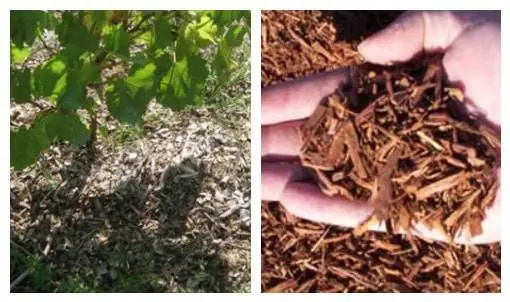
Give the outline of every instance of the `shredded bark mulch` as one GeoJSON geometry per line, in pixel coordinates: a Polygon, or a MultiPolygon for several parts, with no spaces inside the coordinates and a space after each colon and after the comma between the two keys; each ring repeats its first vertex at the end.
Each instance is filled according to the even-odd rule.
{"type": "MultiPolygon", "coordinates": [[[[334,92],[300,129],[302,142],[301,163],[312,169],[323,192],[353,200],[368,200],[376,209],[374,216],[380,221],[388,220],[390,229],[408,229],[417,221],[438,229],[450,239],[465,225],[473,236],[480,233],[484,209],[491,203],[500,183],[492,169],[499,167],[500,142],[499,133],[477,117],[461,111],[464,100],[461,91],[447,85],[438,56],[419,58],[410,64],[389,68],[361,64],[361,59],[355,49],[360,40],[391,22],[400,12],[263,12],[262,17],[262,86],[345,66],[358,65],[351,72],[353,86],[347,91],[334,92]]],[[[364,232],[363,226],[355,231],[311,222],[294,217],[277,204],[264,203],[262,210],[262,291],[267,292],[360,292],[500,292],[500,244],[464,246],[438,242],[427,242],[421,239],[387,233],[364,232]]]]}
{"type": "Polygon", "coordinates": [[[339,196],[355,202],[366,199],[375,210],[373,221],[383,222],[390,219],[390,230],[402,229],[408,233],[413,223],[420,222],[431,228],[436,228],[451,242],[465,227],[469,228],[470,236],[474,237],[483,233],[481,223],[484,218],[486,208],[492,204],[499,187],[496,169],[500,167],[500,135],[477,116],[472,116],[466,111],[462,115],[464,96],[460,90],[446,85],[439,55],[391,69],[368,65],[351,69],[351,88],[329,95],[327,104],[321,104],[311,116],[300,128],[302,145],[301,160],[303,166],[311,168],[323,192],[329,196],[339,196]]]}

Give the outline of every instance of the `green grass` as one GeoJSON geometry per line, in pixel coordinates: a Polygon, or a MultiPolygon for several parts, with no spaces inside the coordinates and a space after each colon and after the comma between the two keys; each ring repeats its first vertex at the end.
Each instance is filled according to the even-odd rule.
{"type": "Polygon", "coordinates": [[[11,241],[10,247],[11,257],[10,268],[11,282],[19,276],[26,270],[28,269],[29,273],[27,277],[16,287],[11,291],[17,291],[17,287],[21,289],[21,291],[36,292],[47,292],[51,291],[52,285],[52,270],[50,266],[44,262],[41,256],[34,255],[19,245],[11,241]]]}
{"type": "Polygon", "coordinates": [[[232,55],[232,64],[230,78],[225,82],[220,84],[214,73],[209,76],[206,84],[205,99],[205,105],[208,106],[235,108],[246,108],[250,106],[251,95],[250,91],[251,75],[251,49],[249,36],[247,36],[242,44],[239,48],[235,49],[232,55]]]}
{"type": "Polygon", "coordinates": [[[13,292],[42,292],[81,293],[104,292],[160,292],[165,291],[164,285],[159,281],[158,276],[150,271],[150,267],[146,267],[147,272],[143,272],[131,275],[127,273],[109,282],[100,284],[97,279],[97,274],[93,272],[86,274],[76,274],[61,278],[57,275],[52,265],[45,262],[42,256],[36,256],[31,253],[19,245],[11,241],[10,249],[11,255],[10,270],[11,282],[28,269],[30,273],[24,280],[11,290],[13,292]]]}
{"type": "Polygon", "coordinates": [[[61,181],[57,179],[51,174],[49,169],[41,169],[41,173],[42,173],[41,177],[45,180],[51,191],[53,191],[57,189],[62,183],[61,181]]]}
{"type": "Polygon", "coordinates": [[[97,291],[85,280],[79,276],[74,276],[62,281],[54,282],[55,284],[54,292],[67,293],[93,293],[97,291]]]}
{"type": "Polygon", "coordinates": [[[106,140],[106,144],[109,145],[120,146],[124,146],[135,141],[143,136],[143,130],[141,126],[135,125],[123,124],[119,124],[117,128],[111,133],[108,133],[105,127],[100,127],[99,130],[100,135],[106,140]]]}

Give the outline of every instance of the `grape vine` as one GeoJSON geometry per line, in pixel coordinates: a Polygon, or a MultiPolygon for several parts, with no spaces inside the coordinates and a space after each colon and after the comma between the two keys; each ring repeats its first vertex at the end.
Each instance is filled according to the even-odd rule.
{"type": "Polygon", "coordinates": [[[101,103],[106,105],[111,115],[122,123],[137,124],[141,122],[150,100],[155,99],[164,106],[178,110],[190,105],[198,105],[204,103],[204,91],[206,80],[213,74],[219,85],[228,81],[235,64],[232,55],[234,49],[241,46],[246,35],[250,35],[250,11],[10,11],[10,51],[11,67],[10,74],[10,102],[36,104],[36,100],[43,99],[51,103],[50,107],[41,109],[31,124],[11,128],[11,165],[15,170],[23,169],[37,161],[38,155],[56,141],[67,141],[75,144],[93,147],[97,126],[96,113],[101,103]],[[34,67],[27,63],[37,42],[50,53],[49,58],[34,67]],[[54,32],[57,45],[48,46],[44,36],[54,32]],[[87,117],[77,112],[85,112],[87,117]]]}

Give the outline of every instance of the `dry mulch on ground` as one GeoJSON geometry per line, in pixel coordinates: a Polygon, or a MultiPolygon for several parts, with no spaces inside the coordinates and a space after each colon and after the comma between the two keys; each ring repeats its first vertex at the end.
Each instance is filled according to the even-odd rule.
{"type": "MultiPolygon", "coordinates": [[[[262,203],[262,291],[267,292],[459,292],[501,292],[501,243],[475,246],[451,245],[439,242],[428,242],[417,238],[411,239],[401,235],[368,232],[355,239],[351,230],[340,227],[320,224],[294,217],[277,203],[262,203]]],[[[286,12],[262,12],[262,87],[280,82],[360,62],[360,58],[355,49],[360,40],[389,23],[399,12],[286,12]]]]}
{"type": "MultiPolygon", "coordinates": [[[[85,280],[86,288],[93,291],[140,291],[195,292],[250,291],[250,142],[249,113],[244,109],[204,108],[173,112],[154,103],[150,105],[143,127],[139,129],[118,124],[105,114],[100,117],[106,125],[98,142],[96,155],[92,158],[87,150],[63,144],[52,146],[33,167],[20,172],[11,172],[11,245],[21,246],[34,255],[48,254],[42,260],[51,268],[53,282],[69,284],[74,279],[85,280]]],[[[26,105],[11,107],[11,124],[25,124],[37,109],[28,110],[26,105]]],[[[30,284],[21,282],[12,291],[34,291],[30,284]]],[[[24,268],[11,268],[11,281],[21,274],[24,268]]]]}

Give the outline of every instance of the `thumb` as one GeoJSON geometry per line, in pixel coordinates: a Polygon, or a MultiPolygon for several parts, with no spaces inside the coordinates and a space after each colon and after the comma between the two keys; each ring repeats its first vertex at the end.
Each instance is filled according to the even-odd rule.
{"type": "Polygon", "coordinates": [[[359,45],[358,50],[364,58],[372,63],[379,64],[389,64],[395,62],[404,62],[423,51],[429,51],[444,50],[450,46],[453,42],[471,22],[473,19],[473,15],[469,13],[457,13],[445,11],[437,11],[433,12],[421,11],[410,11],[403,14],[389,26],[365,40],[359,45]]]}
{"type": "Polygon", "coordinates": [[[452,82],[461,84],[464,88],[466,96],[473,101],[474,107],[467,103],[465,104],[472,110],[481,112],[491,121],[497,125],[501,125],[501,109],[500,105],[501,95],[501,32],[500,25],[495,22],[489,22],[465,31],[451,46],[445,54],[443,64],[448,75],[448,79],[452,82]]]}
{"type": "Polygon", "coordinates": [[[457,83],[464,87],[466,96],[472,100],[476,106],[470,109],[483,112],[491,122],[499,125],[501,115],[500,104],[500,13],[496,11],[471,12],[460,12],[437,11],[431,12],[424,11],[422,12],[406,12],[386,28],[370,37],[359,45],[358,50],[365,59],[376,64],[387,64],[395,62],[405,62],[421,52],[434,51],[445,51],[444,66],[450,81],[457,83]]]}

